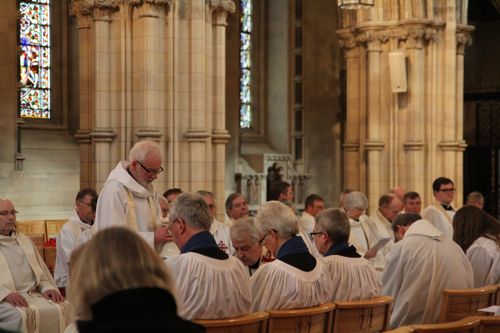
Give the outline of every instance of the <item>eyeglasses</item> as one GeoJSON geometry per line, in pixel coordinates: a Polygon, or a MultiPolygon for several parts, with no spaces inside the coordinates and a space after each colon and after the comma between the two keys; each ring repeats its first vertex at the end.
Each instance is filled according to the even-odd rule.
{"type": "Polygon", "coordinates": [[[267,237],[271,231],[275,231],[273,229],[269,229],[262,238],[259,242],[260,245],[263,246],[264,246],[264,243],[267,237]]]}
{"type": "Polygon", "coordinates": [[[142,163],[137,160],[135,161],[147,172],[155,175],[160,173],[164,171],[164,170],[160,165],[160,168],[158,169],[149,169],[145,167],[142,163]]]}
{"type": "Polygon", "coordinates": [[[167,228],[170,233],[171,231],[171,230],[174,225],[180,221],[180,219],[175,219],[173,222],[168,224],[167,228]]]}
{"type": "Polygon", "coordinates": [[[310,233],[309,233],[311,241],[312,239],[313,241],[314,236],[319,235],[325,233],[323,232],[312,232],[310,233]]]}
{"type": "Polygon", "coordinates": [[[439,189],[438,191],[447,193],[451,193],[456,191],[456,189],[454,188],[450,188],[452,189],[439,189]]]}
{"type": "Polygon", "coordinates": [[[92,207],[92,204],[90,203],[88,203],[82,200],[79,200],[79,202],[84,204],[88,206],[88,207],[92,207]]]}
{"type": "Polygon", "coordinates": [[[0,211],[0,215],[2,216],[6,216],[6,217],[10,215],[15,216],[19,213],[18,211],[14,210],[3,210],[5,211],[0,211]]]}

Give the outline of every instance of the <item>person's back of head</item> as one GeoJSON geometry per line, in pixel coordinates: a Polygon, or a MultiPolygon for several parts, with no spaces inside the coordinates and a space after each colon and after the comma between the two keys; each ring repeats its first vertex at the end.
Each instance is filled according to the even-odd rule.
{"type": "Polygon", "coordinates": [[[396,242],[402,239],[407,230],[413,223],[422,219],[421,215],[413,213],[401,213],[396,216],[392,221],[391,226],[393,231],[395,235],[395,240],[396,242]]]}
{"type": "Polygon", "coordinates": [[[298,221],[296,216],[291,208],[280,202],[276,201],[269,201],[262,205],[257,211],[257,213],[254,219],[255,224],[261,235],[264,234],[270,230],[274,230],[280,239],[285,240],[294,237],[298,234],[298,221]]]}
{"type": "Polygon", "coordinates": [[[361,192],[355,191],[353,191],[347,195],[344,202],[344,206],[346,210],[352,209],[356,209],[365,210],[368,208],[368,200],[365,194],[361,192]]]}
{"type": "MultiPolygon", "coordinates": [[[[149,287],[161,288],[170,292],[173,287],[173,280],[163,262],[156,252],[136,233],[128,229],[120,227],[112,227],[98,232],[90,241],[73,251],[70,261],[70,273],[69,298],[74,307],[77,320],[88,320],[92,319],[91,307],[107,296],[127,289],[149,287]]],[[[137,306],[137,304],[130,304],[130,306],[137,306]]]]}
{"type": "Polygon", "coordinates": [[[465,252],[478,237],[486,237],[495,241],[500,248],[500,222],[489,214],[475,206],[471,205],[465,205],[456,212],[453,219],[453,229],[454,227],[453,239],[465,252]]]}
{"type": "Polygon", "coordinates": [[[183,193],[177,197],[177,198],[171,205],[169,215],[170,222],[173,222],[177,219],[182,219],[188,227],[194,230],[209,231],[212,223],[212,219],[209,212],[209,207],[201,196],[188,193],[183,193]]]}
{"type": "Polygon", "coordinates": [[[346,214],[339,209],[334,208],[330,208],[323,211],[319,213],[316,217],[316,227],[321,231],[325,232],[331,240],[333,244],[338,244],[343,243],[348,241],[350,234],[350,225],[349,220],[346,214]]]}
{"type": "Polygon", "coordinates": [[[469,205],[473,205],[479,208],[479,209],[483,209],[485,200],[483,195],[479,192],[476,191],[469,193],[466,200],[466,204],[469,205]]]}
{"type": "Polygon", "coordinates": [[[276,181],[271,184],[271,188],[270,188],[268,201],[277,201],[281,199],[280,196],[285,195],[287,192],[290,185],[288,182],[284,181],[276,181]]]}
{"type": "Polygon", "coordinates": [[[179,195],[183,193],[182,189],[178,188],[173,188],[166,190],[163,194],[163,198],[164,196],[167,200],[169,204],[176,199],[179,195]]]}

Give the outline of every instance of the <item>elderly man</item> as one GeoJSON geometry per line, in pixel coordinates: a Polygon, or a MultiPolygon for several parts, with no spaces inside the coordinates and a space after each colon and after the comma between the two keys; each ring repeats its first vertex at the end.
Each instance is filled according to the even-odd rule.
{"type": "Polygon", "coordinates": [[[322,263],[309,253],[308,249],[302,238],[297,235],[299,230],[297,218],[291,209],[282,203],[275,201],[270,201],[260,207],[254,220],[257,229],[263,236],[261,243],[272,252],[276,260],[263,266],[251,277],[253,298],[252,311],[259,311],[300,308],[318,305],[331,299],[331,287],[330,278],[324,268],[322,263]]]}
{"type": "Polygon", "coordinates": [[[403,210],[404,213],[411,213],[420,214],[421,212],[422,205],[422,201],[420,196],[418,192],[411,191],[404,194],[403,201],[404,205],[403,210]]]}
{"type": "Polygon", "coordinates": [[[344,212],[346,212],[346,210],[344,204],[346,198],[350,193],[354,191],[353,189],[345,189],[340,193],[339,200],[339,209],[344,212]]]}
{"type": "Polygon", "coordinates": [[[422,217],[427,220],[443,233],[444,236],[450,239],[453,239],[453,218],[455,214],[455,209],[450,205],[454,199],[455,189],[454,182],[450,179],[445,177],[440,177],[435,179],[432,186],[435,200],[434,200],[433,204],[425,208],[422,213],[422,217]]]}
{"type": "Polygon", "coordinates": [[[68,221],[63,225],[57,238],[56,245],[57,246],[54,276],[56,283],[59,288],[66,288],[68,281],[68,274],[69,260],[71,253],[81,242],[82,233],[85,231],[90,229],[94,221],[95,212],[92,208],[92,200],[97,197],[97,193],[92,188],[86,188],[79,191],[76,196],[74,211],[68,221]]]}
{"type": "Polygon", "coordinates": [[[0,325],[0,329],[14,331],[47,333],[62,332],[69,323],[69,305],[58,291],[55,283],[49,271],[30,238],[22,234],[17,234],[15,230],[17,212],[12,202],[6,199],[0,199],[0,325]]]}
{"type": "Polygon", "coordinates": [[[158,195],[151,184],[163,170],[161,166],[162,154],[159,145],[152,141],[140,141],[132,147],[129,156],[129,162],[121,161],[110,173],[99,196],[93,233],[111,226],[122,226],[138,232],[150,245],[159,247],[168,240],[167,226],[160,226],[160,218],[161,214],[158,195]]]}
{"type": "Polygon", "coordinates": [[[315,222],[315,216],[323,210],[324,210],[324,200],[321,196],[314,194],[310,194],[312,195],[307,196],[305,200],[305,208],[303,213],[299,221],[299,226],[303,229],[306,234],[310,234],[313,231],[315,222]]]}
{"type": "Polygon", "coordinates": [[[369,299],[379,296],[382,288],[381,281],[379,275],[370,262],[366,259],[361,257],[356,251],[355,247],[348,243],[350,232],[350,225],[349,220],[345,213],[337,209],[327,209],[316,215],[316,222],[314,230],[311,234],[320,253],[324,255],[322,262],[329,274],[332,286],[333,296],[332,300],[339,300],[343,301],[369,299]]]}
{"type": "Polygon", "coordinates": [[[181,195],[171,204],[170,215],[170,229],[174,241],[182,253],[169,258],[165,261],[171,270],[177,285],[177,298],[179,305],[179,314],[183,317],[189,319],[204,319],[223,318],[243,315],[250,312],[251,300],[250,278],[245,267],[237,258],[229,256],[218,247],[213,236],[209,231],[212,222],[207,205],[201,197],[185,193],[181,195]]]}
{"type": "Polygon", "coordinates": [[[474,287],[472,267],[461,248],[428,221],[424,220],[417,214],[400,214],[394,219],[392,226],[396,241],[382,277],[383,286],[383,294],[394,297],[395,302],[390,324],[391,328],[412,324],[429,323],[436,323],[439,317],[443,289],[465,289],[474,287]]]}
{"type": "Polygon", "coordinates": [[[239,193],[231,193],[227,198],[225,203],[225,207],[227,216],[226,223],[230,225],[234,224],[237,220],[241,218],[245,218],[249,216],[249,212],[248,205],[247,201],[243,195],[239,193]]]}
{"type": "Polygon", "coordinates": [[[391,224],[396,215],[402,211],[403,207],[403,203],[396,194],[384,194],[379,198],[378,207],[375,213],[370,216],[365,222],[367,228],[368,228],[371,239],[369,242],[371,247],[373,246],[383,239],[390,239],[378,252],[373,262],[376,269],[382,271],[384,268],[393,245],[393,236],[391,224]]]}
{"type": "Polygon", "coordinates": [[[265,255],[266,250],[259,242],[261,238],[255,226],[252,218],[246,218],[238,220],[231,228],[230,233],[233,247],[235,251],[235,256],[242,261],[243,264],[248,267],[250,276],[254,274],[255,272],[263,263],[267,262],[265,255]]]}
{"type": "Polygon", "coordinates": [[[483,195],[479,192],[475,191],[473,192],[472,192],[467,195],[466,204],[468,205],[472,205],[478,207],[479,209],[483,209],[484,207],[485,200],[483,195]]]}
{"type": "Polygon", "coordinates": [[[202,197],[205,202],[209,208],[210,215],[212,219],[212,223],[211,225],[210,232],[214,237],[219,248],[220,249],[230,255],[234,253],[230,235],[230,227],[224,223],[219,222],[216,218],[216,211],[217,209],[213,193],[208,191],[200,190],[196,194],[202,197]]]}

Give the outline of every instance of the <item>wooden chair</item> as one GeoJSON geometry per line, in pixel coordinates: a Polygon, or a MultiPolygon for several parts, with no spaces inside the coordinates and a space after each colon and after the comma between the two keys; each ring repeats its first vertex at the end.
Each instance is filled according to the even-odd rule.
{"type": "Polygon", "coordinates": [[[383,332],[385,333],[413,333],[414,331],[414,329],[409,326],[401,326],[401,327],[386,331],[383,332]]]}
{"type": "Polygon", "coordinates": [[[333,303],[325,303],[317,306],[306,308],[298,309],[278,310],[268,311],[270,316],[268,322],[268,333],[331,333],[332,313],[335,306],[333,303]]]}
{"type": "Polygon", "coordinates": [[[34,220],[30,221],[20,221],[16,222],[16,230],[18,233],[22,233],[26,235],[31,235],[35,234],[40,235],[40,234],[44,235],[44,242],[47,238],[46,237],[46,232],[45,221],[43,220],[34,220]]]}
{"type": "Polygon", "coordinates": [[[500,305],[500,284],[497,284],[496,286],[497,288],[495,305],[500,305]]]}
{"type": "Polygon", "coordinates": [[[28,237],[30,237],[38,251],[41,256],[44,257],[44,248],[45,238],[45,234],[27,234],[28,237]]]}
{"type": "Polygon", "coordinates": [[[67,221],[68,220],[45,220],[46,228],[47,239],[54,238],[59,234],[60,230],[62,227],[67,221]]]}
{"type": "Polygon", "coordinates": [[[448,289],[443,289],[443,295],[439,320],[440,323],[455,321],[470,316],[482,316],[487,314],[482,312],[478,312],[477,310],[483,308],[493,305],[495,302],[495,298],[497,291],[497,286],[486,286],[481,288],[461,289],[456,290],[448,289]]]}
{"type": "Polygon", "coordinates": [[[479,328],[481,323],[478,317],[468,317],[456,321],[444,323],[432,324],[413,325],[409,325],[415,333],[478,333],[479,328]]]}
{"type": "Polygon", "coordinates": [[[387,330],[389,323],[393,298],[389,296],[382,296],[369,300],[351,301],[335,301],[335,307],[333,325],[333,333],[341,333],[345,332],[356,333],[365,333],[378,332],[387,330]]]}
{"type": "Polygon", "coordinates": [[[479,333],[496,333],[500,332],[500,316],[484,316],[480,317],[475,317],[480,320],[480,324],[479,333]]]}
{"type": "Polygon", "coordinates": [[[256,312],[246,315],[237,317],[222,319],[217,319],[195,320],[193,321],[205,327],[207,333],[228,333],[232,332],[245,333],[267,333],[267,321],[270,315],[266,312],[256,312]]]}

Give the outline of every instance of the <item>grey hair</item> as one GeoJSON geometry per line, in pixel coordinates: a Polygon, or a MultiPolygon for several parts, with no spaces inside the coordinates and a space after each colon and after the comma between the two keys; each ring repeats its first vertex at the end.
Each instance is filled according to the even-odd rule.
{"type": "Polygon", "coordinates": [[[212,219],[210,216],[209,209],[203,198],[189,193],[182,193],[177,199],[171,203],[169,214],[170,221],[174,221],[178,218],[184,220],[187,225],[194,229],[209,231],[212,223],[212,219]]]}
{"type": "Polygon", "coordinates": [[[156,142],[148,140],[143,140],[145,141],[140,141],[135,144],[130,151],[129,156],[129,161],[135,160],[138,161],[143,162],[149,154],[154,154],[158,156],[162,159],[162,155],[160,147],[156,142]]]}
{"type": "Polygon", "coordinates": [[[346,214],[339,209],[335,208],[330,208],[323,211],[316,215],[315,219],[316,221],[316,226],[322,231],[326,232],[334,244],[344,243],[348,241],[350,234],[350,224],[349,219],[346,214]]]}
{"type": "Polygon", "coordinates": [[[467,197],[466,202],[467,204],[471,204],[471,203],[483,201],[484,203],[484,197],[481,192],[475,191],[470,193],[469,193],[467,197]]]}
{"type": "Polygon", "coordinates": [[[215,197],[213,193],[209,191],[204,190],[200,190],[195,193],[198,195],[204,197],[212,197],[210,198],[215,199],[215,197]]]}
{"type": "Polygon", "coordinates": [[[368,200],[365,194],[361,192],[355,191],[353,191],[345,198],[344,205],[346,209],[359,209],[366,210],[368,207],[368,200]]]}
{"type": "Polygon", "coordinates": [[[230,231],[230,235],[231,239],[234,239],[238,241],[241,241],[249,238],[254,244],[258,243],[261,237],[254,223],[253,218],[249,217],[239,219],[231,226],[230,231]]]}
{"type": "Polygon", "coordinates": [[[280,239],[285,240],[294,237],[298,234],[298,221],[296,216],[292,209],[281,202],[275,201],[269,201],[260,207],[257,211],[254,221],[257,229],[262,234],[266,234],[270,229],[275,230],[280,239]]]}

